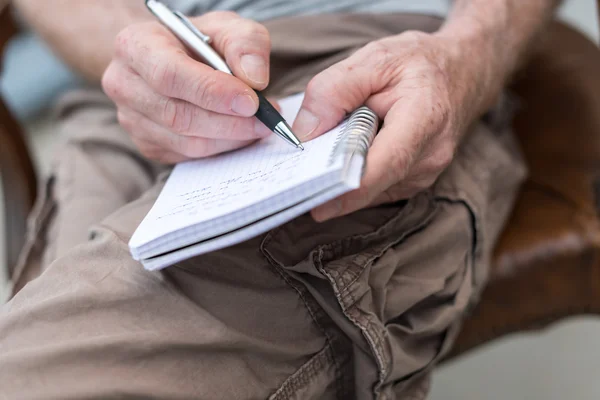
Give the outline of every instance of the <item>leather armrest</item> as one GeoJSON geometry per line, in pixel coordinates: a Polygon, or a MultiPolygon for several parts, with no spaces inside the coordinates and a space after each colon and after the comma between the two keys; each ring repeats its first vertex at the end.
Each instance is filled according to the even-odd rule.
{"type": "Polygon", "coordinates": [[[520,193],[511,217],[497,245],[489,284],[483,293],[480,301],[464,324],[462,331],[450,356],[454,356],[503,335],[542,327],[566,317],[581,314],[600,314],[600,221],[598,215],[600,201],[600,49],[581,33],[556,21],[548,29],[539,48],[516,80],[513,89],[522,102],[522,107],[514,123],[514,129],[523,150],[530,174],[520,193]]]}

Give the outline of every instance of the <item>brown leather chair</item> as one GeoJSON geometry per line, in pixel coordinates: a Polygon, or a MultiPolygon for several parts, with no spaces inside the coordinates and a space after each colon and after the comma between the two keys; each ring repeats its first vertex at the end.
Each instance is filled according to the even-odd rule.
{"type": "MultiPolygon", "coordinates": [[[[600,107],[600,49],[582,34],[563,24],[554,22],[544,34],[544,38],[528,63],[515,78],[512,89],[521,98],[523,105],[514,123],[514,128],[522,145],[531,174],[521,191],[513,213],[496,248],[491,280],[478,305],[468,317],[450,358],[491,340],[510,333],[542,327],[569,316],[600,313],[600,107]]],[[[0,99],[0,169],[5,200],[5,211],[7,226],[7,263],[10,275],[23,241],[26,218],[36,194],[36,178],[35,169],[21,130],[0,99]]],[[[0,51],[15,29],[7,11],[8,0],[0,0],[0,51]]]]}

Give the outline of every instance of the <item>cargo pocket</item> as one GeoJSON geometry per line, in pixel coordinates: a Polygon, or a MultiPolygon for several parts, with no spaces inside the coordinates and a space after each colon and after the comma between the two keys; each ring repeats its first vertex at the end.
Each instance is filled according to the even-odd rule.
{"type": "Polygon", "coordinates": [[[393,393],[411,385],[431,368],[451,346],[462,314],[469,304],[473,291],[472,275],[475,245],[475,229],[471,210],[467,203],[450,201],[446,198],[433,196],[424,203],[409,207],[376,233],[382,243],[359,250],[359,254],[351,254],[352,240],[340,246],[322,248],[315,262],[317,269],[327,276],[344,314],[362,334],[377,366],[377,381],[364,383],[374,388],[374,394],[380,398],[394,398],[393,393]]]}
{"type": "Polygon", "coordinates": [[[300,219],[270,233],[263,241],[261,249],[272,264],[283,270],[303,285],[326,313],[327,320],[323,324],[331,323],[351,341],[347,353],[369,354],[369,358],[354,358],[348,366],[354,379],[354,390],[367,390],[379,395],[393,373],[393,356],[390,352],[390,333],[386,323],[402,314],[398,307],[411,308],[406,305],[443,289],[446,279],[436,271],[431,271],[431,277],[415,279],[408,277],[404,281],[411,290],[412,299],[398,299],[388,293],[390,279],[397,277],[397,270],[402,268],[401,260],[388,256],[398,248],[411,255],[419,257],[419,247],[405,244],[418,235],[421,239],[417,245],[423,245],[422,235],[429,231],[429,225],[438,217],[440,204],[428,191],[408,201],[389,207],[380,207],[361,211],[352,215],[324,225],[300,219]]]}

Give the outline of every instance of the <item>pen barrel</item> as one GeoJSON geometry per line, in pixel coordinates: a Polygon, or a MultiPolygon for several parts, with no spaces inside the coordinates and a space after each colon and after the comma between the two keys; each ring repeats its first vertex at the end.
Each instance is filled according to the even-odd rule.
{"type": "Polygon", "coordinates": [[[281,116],[274,106],[268,102],[268,101],[260,92],[255,90],[259,100],[259,105],[258,110],[255,115],[261,122],[267,126],[270,130],[274,130],[277,124],[283,120],[281,116]]]}

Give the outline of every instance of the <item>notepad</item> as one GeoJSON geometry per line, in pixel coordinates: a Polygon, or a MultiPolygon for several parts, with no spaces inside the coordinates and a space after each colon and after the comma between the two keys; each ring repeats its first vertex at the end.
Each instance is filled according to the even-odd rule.
{"type": "MultiPolygon", "coordinates": [[[[213,157],[180,163],[174,167],[155,203],[131,237],[129,247],[133,258],[140,261],[148,271],[165,268],[188,258],[234,245],[264,233],[301,215],[322,204],[358,187],[364,170],[367,151],[377,131],[378,119],[374,112],[366,107],[360,107],[332,130],[304,144],[305,150],[301,151],[293,147],[274,134],[248,147],[213,157]]],[[[304,96],[300,93],[280,100],[281,115],[291,124],[299,110],[304,96]]]]}

